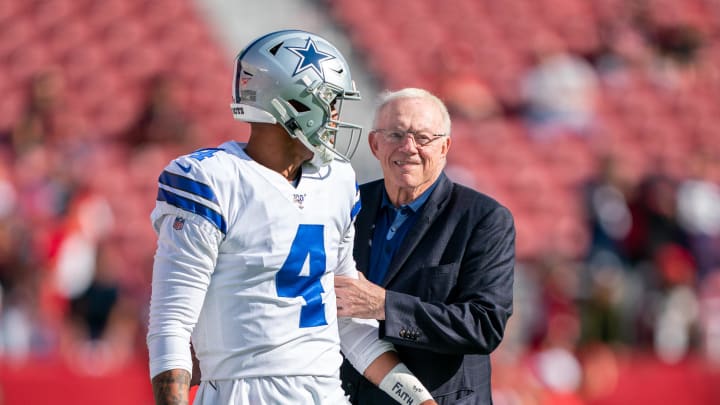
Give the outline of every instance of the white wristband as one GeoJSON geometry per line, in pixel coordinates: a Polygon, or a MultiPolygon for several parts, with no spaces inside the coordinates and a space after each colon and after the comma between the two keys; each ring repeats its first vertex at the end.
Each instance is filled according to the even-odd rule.
{"type": "Polygon", "coordinates": [[[379,385],[379,388],[390,396],[399,403],[407,405],[418,405],[427,400],[432,399],[432,396],[417,378],[410,371],[402,362],[394,367],[391,371],[387,373],[379,385]]]}

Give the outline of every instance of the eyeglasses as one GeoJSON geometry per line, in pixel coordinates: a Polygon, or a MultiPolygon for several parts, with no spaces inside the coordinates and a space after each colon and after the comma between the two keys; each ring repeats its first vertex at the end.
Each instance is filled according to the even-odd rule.
{"type": "Polygon", "coordinates": [[[423,131],[405,130],[383,129],[376,129],[372,131],[382,135],[385,141],[391,144],[396,145],[402,144],[408,136],[412,138],[417,147],[422,147],[427,145],[439,138],[447,135],[445,134],[435,134],[429,131],[421,130],[423,131]]]}

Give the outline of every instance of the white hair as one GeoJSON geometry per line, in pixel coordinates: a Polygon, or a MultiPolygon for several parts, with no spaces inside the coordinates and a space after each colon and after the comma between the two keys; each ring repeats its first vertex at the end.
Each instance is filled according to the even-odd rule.
{"type": "Polygon", "coordinates": [[[378,98],[377,108],[375,110],[374,126],[376,126],[379,114],[389,102],[399,99],[408,99],[413,98],[426,99],[435,104],[442,116],[443,124],[442,134],[449,136],[451,132],[451,122],[450,115],[446,106],[441,99],[425,89],[408,87],[395,91],[385,91],[380,94],[378,98]]]}

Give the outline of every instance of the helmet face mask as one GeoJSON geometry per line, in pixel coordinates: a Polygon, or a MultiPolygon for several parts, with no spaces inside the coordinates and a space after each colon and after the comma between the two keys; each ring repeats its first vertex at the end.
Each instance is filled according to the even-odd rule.
{"type": "Polygon", "coordinates": [[[335,158],[349,161],[359,142],[362,127],[339,120],[343,100],[360,100],[359,95],[351,78],[349,66],[339,51],[324,39],[314,34],[297,30],[289,30],[271,33],[256,40],[245,48],[237,57],[233,85],[233,101],[231,108],[235,119],[250,122],[277,123],[283,126],[291,137],[299,139],[313,154],[310,163],[318,167],[326,165],[335,158]]]}

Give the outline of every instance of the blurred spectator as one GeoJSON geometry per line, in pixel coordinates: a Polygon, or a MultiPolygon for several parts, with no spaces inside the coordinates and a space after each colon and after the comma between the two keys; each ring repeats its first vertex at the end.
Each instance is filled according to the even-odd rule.
{"type": "Polygon", "coordinates": [[[624,244],[633,223],[627,197],[631,192],[629,183],[619,170],[617,157],[610,155],[601,156],[597,176],[588,180],[583,189],[586,223],[591,235],[591,242],[586,255],[584,267],[581,277],[581,298],[579,302],[582,324],[582,339],[584,343],[600,342],[613,344],[632,343],[634,339],[634,323],[638,315],[643,281],[628,267],[628,259],[624,244]]]}
{"type": "Polygon", "coordinates": [[[53,256],[53,274],[54,288],[60,299],[71,300],[79,296],[90,284],[94,277],[97,268],[96,261],[98,246],[114,225],[114,219],[113,214],[106,200],[101,196],[95,194],[91,191],[85,190],[84,192],[78,193],[72,201],[71,208],[63,224],[56,252],[53,256]]]}
{"type": "Polygon", "coordinates": [[[668,286],[666,292],[660,296],[656,317],[654,321],[654,345],[655,351],[659,358],[669,363],[675,363],[685,358],[697,342],[699,305],[693,283],[694,279],[690,277],[693,273],[683,272],[684,279],[671,280],[674,284],[668,286]]]}
{"type": "Polygon", "coordinates": [[[478,120],[493,117],[501,112],[500,105],[486,84],[474,74],[450,74],[443,75],[440,85],[439,95],[445,102],[450,113],[455,116],[471,120],[478,120]]]}
{"type": "Polygon", "coordinates": [[[662,26],[655,29],[653,33],[653,43],[656,44],[659,55],[680,66],[687,66],[693,64],[697,59],[697,54],[703,43],[703,39],[699,30],[691,25],[683,24],[678,24],[671,26],[662,26]]]}
{"type": "Polygon", "coordinates": [[[534,347],[555,346],[573,347],[579,341],[580,333],[578,318],[578,309],[576,302],[579,292],[579,275],[576,263],[559,256],[551,256],[539,261],[535,269],[538,273],[540,288],[538,307],[539,313],[535,314],[543,321],[536,323],[537,328],[533,334],[533,343],[534,347]]]}
{"type": "Polygon", "coordinates": [[[623,88],[628,86],[639,77],[650,72],[650,68],[653,64],[654,56],[646,39],[636,30],[626,26],[620,26],[608,33],[604,48],[595,59],[595,64],[600,80],[613,87],[623,88]]]}
{"type": "Polygon", "coordinates": [[[661,174],[650,174],[639,184],[629,204],[632,218],[632,226],[626,239],[626,248],[632,264],[639,264],[643,262],[653,262],[662,248],[672,244],[685,248],[689,245],[686,232],[680,226],[677,215],[676,185],[671,179],[661,174]]]}
{"type": "Polygon", "coordinates": [[[633,328],[633,323],[636,319],[638,310],[636,302],[623,308],[627,296],[633,292],[632,279],[626,277],[624,265],[615,257],[611,256],[603,259],[596,257],[596,261],[587,264],[583,278],[583,294],[579,304],[582,329],[582,344],[590,344],[596,342],[610,344],[617,346],[624,343],[631,343],[633,328]]]}
{"type": "Polygon", "coordinates": [[[66,340],[63,345],[64,355],[73,360],[79,371],[94,374],[100,374],[111,371],[125,364],[135,353],[142,328],[139,305],[134,303],[132,292],[128,291],[122,281],[125,262],[120,256],[121,252],[115,246],[113,241],[107,239],[98,248],[92,280],[84,290],[71,299],[66,332],[66,340]]]}
{"type": "Polygon", "coordinates": [[[75,298],[71,299],[70,308],[70,315],[82,330],[83,329],[89,340],[99,340],[105,331],[112,311],[118,300],[119,287],[115,279],[115,275],[111,273],[101,264],[94,273],[94,277],[89,286],[75,298]]]}
{"type": "Polygon", "coordinates": [[[63,102],[64,80],[59,70],[47,69],[33,76],[29,85],[28,94],[25,110],[17,122],[11,134],[12,149],[16,155],[22,155],[34,147],[43,143],[57,135],[59,123],[62,114],[59,110],[63,102]]]}
{"type": "Polygon", "coordinates": [[[654,81],[661,89],[673,91],[678,90],[683,90],[693,85],[696,78],[696,73],[694,68],[697,64],[698,60],[697,56],[702,46],[703,39],[699,31],[694,27],[684,24],[677,24],[673,25],[653,27],[649,35],[653,46],[655,58],[654,81]]]}
{"type": "Polygon", "coordinates": [[[690,248],[697,263],[700,282],[708,275],[707,274],[715,269],[720,269],[720,185],[714,182],[711,177],[713,166],[718,164],[712,154],[705,151],[699,151],[690,156],[688,177],[682,180],[679,185],[677,195],[678,219],[681,226],[688,233],[690,248]]]}
{"type": "Polygon", "coordinates": [[[541,350],[535,354],[533,361],[533,365],[537,377],[544,388],[544,393],[540,396],[539,405],[583,405],[585,403],[580,394],[581,383],[583,378],[582,369],[580,362],[574,354],[572,350],[564,347],[550,347],[541,350]]]}
{"type": "Polygon", "coordinates": [[[696,278],[695,265],[689,249],[688,235],[681,227],[677,219],[676,185],[671,179],[662,174],[653,173],[647,176],[638,186],[630,203],[632,225],[625,244],[630,265],[636,271],[642,288],[636,292],[641,298],[637,327],[637,343],[641,345],[657,343],[657,321],[668,297],[677,286],[684,286],[696,278]]]}
{"type": "Polygon", "coordinates": [[[548,138],[558,134],[568,133],[578,135],[587,135],[591,133],[596,120],[596,103],[598,80],[593,67],[585,60],[566,51],[563,41],[551,34],[541,35],[536,39],[534,51],[534,66],[529,69],[522,81],[522,92],[525,106],[524,114],[532,135],[537,139],[548,138]]]}
{"type": "Polygon", "coordinates": [[[591,242],[588,254],[588,261],[592,263],[598,254],[608,254],[616,256],[616,260],[621,262],[625,261],[625,253],[623,249],[623,243],[632,225],[632,220],[626,197],[629,186],[618,170],[616,157],[609,155],[601,157],[597,176],[588,180],[584,186],[583,193],[585,212],[587,225],[591,233],[591,242]]]}
{"type": "Polygon", "coordinates": [[[538,345],[529,358],[531,370],[538,383],[542,388],[542,392],[539,396],[538,403],[542,405],[560,404],[575,405],[583,404],[579,391],[582,378],[582,369],[576,354],[581,332],[578,308],[576,302],[579,287],[577,269],[575,264],[562,258],[548,258],[541,264],[542,290],[544,294],[542,305],[544,309],[544,324],[546,328],[539,337],[538,345]]]}
{"type": "Polygon", "coordinates": [[[167,148],[178,148],[185,153],[192,150],[187,149],[194,145],[195,137],[193,126],[181,108],[180,90],[179,83],[168,74],[161,73],[149,78],[146,86],[147,98],[138,117],[123,136],[121,140],[127,143],[131,148],[138,148],[150,144],[162,145],[167,148]]]}
{"type": "Polygon", "coordinates": [[[11,216],[0,219],[0,289],[2,289],[2,302],[0,306],[0,355],[15,360],[22,360],[31,355],[50,354],[54,348],[56,324],[53,319],[47,318],[43,309],[43,277],[40,258],[36,254],[31,232],[21,218],[11,216]]]}

